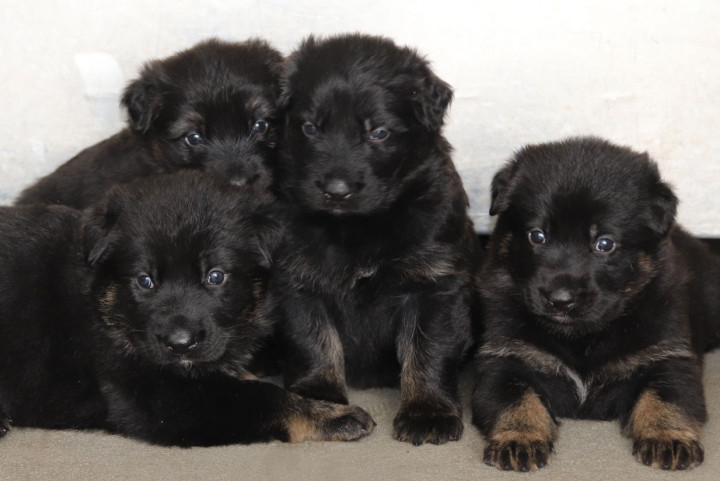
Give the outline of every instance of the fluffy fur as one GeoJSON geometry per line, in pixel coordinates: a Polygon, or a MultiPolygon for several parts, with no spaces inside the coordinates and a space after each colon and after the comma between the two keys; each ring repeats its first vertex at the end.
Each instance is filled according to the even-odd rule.
{"type": "Polygon", "coordinates": [[[451,88],[431,71],[427,62],[415,53],[384,38],[360,35],[345,35],[324,39],[310,37],[289,57],[280,102],[287,110],[285,147],[281,154],[281,184],[292,205],[288,239],[277,255],[272,292],[278,312],[287,357],[286,383],[292,391],[316,398],[347,403],[346,383],[359,387],[401,385],[402,403],[394,422],[394,437],[414,444],[441,443],[460,438],[463,428],[457,390],[457,371],[469,343],[472,289],[470,271],[478,256],[477,242],[467,212],[467,198],[451,159],[450,148],[441,131],[446,111],[452,97],[451,88]]]}
{"type": "Polygon", "coordinates": [[[0,356],[0,422],[3,435],[11,425],[51,428],[102,429],[155,443],[180,446],[243,443],[276,439],[285,441],[357,439],[369,433],[374,425],[369,415],[359,408],[304,399],[272,384],[249,380],[245,367],[260,339],[271,329],[262,314],[267,278],[266,241],[277,227],[262,214],[254,201],[243,199],[234,188],[203,173],[187,172],[142,179],[113,190],[106,201],[86,212],[84,220],[79,213],[62,206],[7,207],[0,209],[0,331],[3,345],[0,356]]]}
{"type": "Polygon", "coordinates": [[[644,464],[667,469],[685,469],[702,463],[704,453],[698,436],[706,415],[701,378],[703,352],[717,346],[720,336],[720,262],[698,241],[674,224],[677,200],[669,186],[661,180],[656,164],[646,155],[595,138],[579,138],[525,147],[493,179],[491,213],[498,216],[480,281],[486,325],[479,357],[477,384],[472,398],[474,422],[486,437],[485,462],[501,469],[532,470],[547,464],[557,435],[557,418],[619,419],[624,431],[632,439],[635,457],[644,464]]]}
{"type": "Polygon", "coordinates": [[[213,39],[202,42],[191,48],[165,59],[152,61],[145,65],[138,79],[129,84],[122,98],[122,104],[128,111],[128,127],[112,137],[86,149],[21,193],[15,204],[48,203],[83,208],[99,200],[114,185],[152,174],[173,172],[185,168],[208,171],[245,189],[259,191],[267,190],[273,181],[271,173],[279,126],[276,119],[276,107],[282,58],[279,52],[260,39],[234,44],[213,39]]]}

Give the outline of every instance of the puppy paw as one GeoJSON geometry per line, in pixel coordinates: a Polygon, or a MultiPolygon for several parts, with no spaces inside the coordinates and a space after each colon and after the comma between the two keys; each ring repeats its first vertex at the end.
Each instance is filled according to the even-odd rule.
{"type": "Polygon", "coordinates": [[[323,422],[321,428],[325,435],[323,440],[334,441],[353,441],[364,437],[370,434],[374,429],[376,424],[372,417],[363,409],[359,407],[351,405],[338,405],[335,409],[334,417],[330,417],[323,422]]]}
{"type": "Polygon", "coordinates": [[[407,409],[401,410],[394,420],[394,438],[400,441],[409,442],[417,446],[424,443],[443,444],[449,441],[458,441],[463,433],[463,423],[459,415],[439,413],[428,408],[424,409],[407,409]]]}
{"type": "Polygon", "coordinates": [[[301,411],[290,417],[287,426],[289,442],[301,442],[310,440],[317,441],[353,441],[369,435],[374,429],[376,425],[370,414],[358,406],[338,404],[318,400],[305,399],[301,411]]]}
{"type": "Polygon", "coordinates": [[[557,435],[557,425],[534,390],[528,390],[516,403],[506,408],[500,415],[488,437],[488,444],[484,451],[484,463],[502,470],[510,470],[526,472],[538,469],[547,465],[553,451],[553,445],[557,435]]]}
{"type": "Polygon", "coordinates": [[[507,471],[511,470],[525,472],[535,470],[546,466],[553,450],[553,443],[547,440],[524,441],[516,441],[508,440],[503,442],[491,441],[484,451],[484,460],[485,464],[507,471]]]}
{"type": "Polygon", "coordinates": [[[683,470],[700,465],[704,458],[704,450],[699,440],[700,428],[698,424],[687,417],[678,406],[662,400],[657,393],[651,390],[646,390],[639,398],[635,405],[629,422],[626,428],[626,432],[633,440],[633,454],[637,460],[645,465],[666,470],[683,470]]]}
{"type": "Polygon", "coordinates": [[[704,450],[701,444],[696,440],[688,441],[676,439],[640,439],[633,442],[633,454],[637,461],[645,465],[666,470],[683,470],[698,466],[704,461],[704,450]]]}

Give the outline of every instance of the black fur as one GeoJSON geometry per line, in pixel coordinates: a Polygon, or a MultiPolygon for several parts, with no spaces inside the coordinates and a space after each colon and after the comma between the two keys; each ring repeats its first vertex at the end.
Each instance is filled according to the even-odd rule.
{"type": "Polygon", "coordinates": [[[21,193],[15,204],[48,203],[83,208],[96,202],[114,185],[152,174],[173,172],[185,168],[209,171],[247,190],[264,191],[271,187],[276,143],[280,134],[276,111],[282,55],[264,41],[252,40],[242,43],[233,43],[210,39],[166,59],[151,61],[145,65],[139,78],[128,85],[122,98],[122,104],[128,111],[128,127],[112,137],[86,149],[21,193]],[[202,143],[190,145],[201,138],[202,143]]]}
{"type": "Polygon", "coordinates": [[[579,138],[528,147],[520,151],[493,179],[491,214],[499,215],[479,284],[483,299],[485,331],[479,354],[479,369],[473,399],[473,420],[488,439],[485,461],[502,469],[526,470],[544,466],[553,443],[556,417],[620,420],[627,435],[634,439],[636,456],[644,463],[668,469],[684,469],[702,462],[702,449],[697,438],[706,415],[701,378],[702,353],[718,345],[720,338],[720,263],[706,247],[674,224],[677,199],[668,185],[661,180],[656,164],[646,155],[593,138],[579,138]],[[539,397],[553,421],[549,427],[537,421],[545,413],[533,408],[533,394],[539,397]],[[654,425],[660,412],[672,413],[677,425],[654,425]],[[518,421],[513,428],[513,413],[532,411],[539,417],[518,421]],[[679,439],[672,431],[686,435],[679,439]]]}
{"type": "Polygon", "coordinates": [[[292,205],[288,239],[278,254],[272,290],[274,305],[280,306],[281,330],[288,356],[286,382],[291,390],[315,398],[347,403],[346,383],[360,387],[401,385],[403,402],[395,421],[395,438],[416,444],[441,443],[459,438],[463,430],[457,390],[457,370],[470,341],[471,269],[478,256],[477,240],[467,213],[467,198],[450,156],[451,149],[440,130],[453,92],[412,49],[399,47],[386,38],[352,34],[323,39],[309,37],[289,58],[280,102],[287,111],[285,146],[281,153],[281,184],[292,205]]]}
{"type": "Polygon", "coordinates": [[[367,435],[374,425],[369,415],[359,408],[303,399],[275,385],[249,380],[245,367],[259,341],[271,328],[263,313],[267,275],[267,238],[272,238],[273,221],[262,214],[256,200],[243,199],[233,187],[203,173],[185,172],[143,179],[115,188],[104,202],[82,214],[62,206],[25,206],[0,208],[0,339],[0,411],[16,425],[50,428],[103,429],[156,443],[182,446],[239,443],[270,440],[301,441],[306,439],[349,440],[367,435]]]}

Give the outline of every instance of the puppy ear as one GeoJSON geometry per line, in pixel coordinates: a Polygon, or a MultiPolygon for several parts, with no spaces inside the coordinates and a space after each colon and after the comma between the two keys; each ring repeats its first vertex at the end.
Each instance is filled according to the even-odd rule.
{"type": "Polygon", "coordinates": [[[491,185],[491,203],[489,213],[492,216],[496,215],[506,210],[509,205],[509,199],[512,188],[511,187],[511,183],[516,171],[516,162],[510,162],[494,175],[491,185]]]}
{"type": "Polygon", "coordinates": [[[658,178],[657,182],[651,186],[651,198],[649,206],[649,220],[648,224],[652,230],[658,233],[662,236],[666,236],[674,225],[678,202],[677,198],[670,186],[658,178]]]}
{"type": "Polygon", "coordinates": [[[452,87],[428,70],[419,88],[413,92],[414,102],[413,106],[415,115],[418,120],[428,131],[435,132],[439,130],[443,125],[446,112],[453,97],[452,87]]]}
{"type": "Polygon", "coordinates": [[[116,243],[119,237],[118,233],[114,228],[120,213],[119,207],[113,199],[111,195],[107,200],[85,211],[84,217],[83,234],[84,251],[85,257],[89,265],[94,266],[104,261],[111,251],[112,246],[116,243]]]}
{"type": "Polygon", "coordinates": [[[131,128],[135,131],[141,134],[147,133],[150,129],[153,123],[159,116],[163,107],[164,99],[164,93],[166,86],[162,79],[163,76],[156,64],[150,63],[144,68],[140,78],[130,83],[125,90],[122,97],[121,102],[127,110],[129,115],[128,121],[131,128]]]}

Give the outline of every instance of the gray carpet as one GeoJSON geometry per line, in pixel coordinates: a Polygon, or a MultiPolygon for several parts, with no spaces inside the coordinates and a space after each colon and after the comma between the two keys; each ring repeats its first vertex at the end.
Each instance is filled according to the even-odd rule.
{"type": "Polygon", "coordinates": [[[631,455],[631,441],[622,437],[617,423],[563,420],[555,454],[548,467],[530,474],[501,472],[482,463],[483,439],[470,423],[468,408],[470,385],[467,375],[462,383],[466,405],[466,431],[461,441],[439,446],[416,447],[391,440],[392,420],[399,403],[399,390],[377,389],[351,392],[351,401],[366,408],[378,423],[374,433],[359,442],[286,444],[278,442],[245,446],[185,449],[156,447],[122,437],[93,432],[55,431],[16,428],[0,441],[0,480],[238,480],[465,480],[527,479],[538,480],[720,480],[720,351],[706,357],[705,385],[710,418],[704,430],[705,464],[688,472],[670,473],[651,469],[637,463],[631,455]]]}

